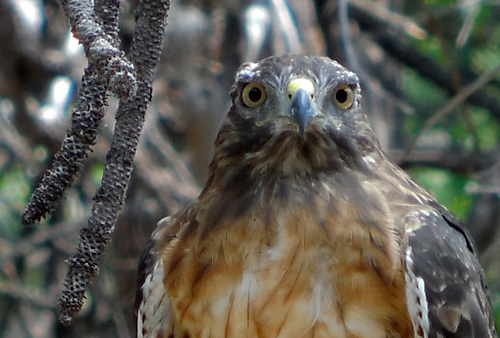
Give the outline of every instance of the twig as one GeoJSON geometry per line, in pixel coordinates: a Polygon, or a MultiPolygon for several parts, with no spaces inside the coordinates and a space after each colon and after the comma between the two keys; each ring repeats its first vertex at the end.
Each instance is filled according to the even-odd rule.
{"type": "Polygon", "coordinates": [[[34,289],[25,287],[18,283],[6,282],[0,282],[0,293],[8,295],[9,297],[16,298],[25,302],[30,303],[38,307],[51,309],[55,309],[55,295],[43,295],[35,290],[34,289]]]}
{"type": "MultiPolygon", "coordinates": [[[[404,65],[417,71],[419,75],[429,80],[452,95],[456,94],[456,89],[450,80],[450,74],[446,71],[433,59],[424,55],[402,39],[395,38],[390,25],[385,21],[380,19],[364,8],[353,6],[349,11],[350,17],[358,22],[361,29],[370,33],[370,37],[383,49],[388,56],[404,65]]],[[[491,96],[487,93],[482,93],[474,92],[466,99],[470,104],[484,107],[491,111],[492,115],[500,120],[500,105],[495,97],[491,96]]],[[[469,71],[461,71],[460,78],[464,81],[461,85],[465,87],[475,81],[476,75],[469,71]]],[[[498,85],[498,80],[494,79],[495,85],[498,85]]]]}
{"type": "Polygon", "coordinates": [[[443,119],[463,102],[471,95],[481,88],[490,81],[497,76],[497,73],[500,72],[500,64],[495,67],[489,71],[484,74],[472,83],[464,88],[450,101],[441,109],[435,114],[428,119],[426,121],[423,127],[419,131],[412,141],[400,160],[400,162],[406,158],[411,152],[414,148],[420,136],[421,136],[432,127],[437,123],[443,119]]]}
{"type": "Polygon", "coordinates": [[[427,36],[427,32],[411,19],[405,16],[395,12],[391,11],[379,3],[371,1],[363,0],[349,0],[349,4],[350,3],[355,6],[363,9],[369,12],[374,16],[384,21],[389,25],[395,28],[403,31],[417,39],[425,39],[427,36]]]}
{"type": "Polygon", "coordinates": [[[296,23],[293,19],[290,12],[290,8],[287,2],[283,0],[271,0],[272,5],[273,3],[275,15],[277,16],[279,24],[282,28],[281,33],[282,31],[285,42],[285,50],[287,53],[291,53],[295,54],[303,52],[296,23]]]}

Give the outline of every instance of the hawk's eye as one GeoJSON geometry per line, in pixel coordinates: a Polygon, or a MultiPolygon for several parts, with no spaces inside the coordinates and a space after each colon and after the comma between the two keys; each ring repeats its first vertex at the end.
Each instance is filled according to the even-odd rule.
{"type": "Polygon", "coordinates": [[[335,89],[333,95],[333,100],[335,104],[339,107],[343,109],[347,109],[351,107],[353,105],[354,101],[354,93],[353,89],[349,86],[344,84],[339,84],[335,89]]]}
{"type": "Polygon", "coordinates": [[[244,88],[242,92],[242,100],[245,105],[249,107],[255,107],[259,106],[265,102],[266,98],[266,92],[264,88],[261,84],[255,83],[248,83],[244,88]]]}

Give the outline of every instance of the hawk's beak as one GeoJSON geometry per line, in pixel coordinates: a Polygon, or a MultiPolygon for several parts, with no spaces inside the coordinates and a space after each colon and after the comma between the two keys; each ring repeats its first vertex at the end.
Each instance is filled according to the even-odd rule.
{"type": "Polygon", "coordinates": [[[290,110],[290,114],[298,125],[299,133],[303,136],[306,127],[312,115],[312,101],[314,97],[314,85],[309,79],[299,78],[290,82],[287,89],[287,93],[288,97],[291,101],[290,110]]]}

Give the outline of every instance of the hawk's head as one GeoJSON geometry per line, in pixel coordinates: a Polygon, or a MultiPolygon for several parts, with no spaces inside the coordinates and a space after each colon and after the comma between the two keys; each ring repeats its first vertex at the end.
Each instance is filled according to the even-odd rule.
{"type": "Polygon", "coordinates": [[[214,163],[225,166],[229,159],[258,173],[274,174],[278,176],[305,175],[312,173],[345,169],[363,169],[361,157],[379,148],[361,107],[361,92],[357,75],[327,57],[286,55],[267,58],[255,63],[246,63],[242,65],[236,75],[231,94],[233,103],[221,129],[216,145],[216,157],[214,163]]]}

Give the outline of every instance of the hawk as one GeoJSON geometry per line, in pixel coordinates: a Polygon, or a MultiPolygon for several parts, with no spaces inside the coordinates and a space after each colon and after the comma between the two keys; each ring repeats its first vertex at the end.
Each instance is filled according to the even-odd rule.
{"type": "Polygon", "coordinates": [[[327,57],[286,55],[266,58],[256,63],[244,63],[238,71],[231,91],[232,105],[216,138],[214,158],[209,167],[209,179],[197,200],[174,215],[160,221],[141,260],[136,307],[138,337],[213,337],[327,337],[331,338],[440,337],[485,338],[497,336],[484,276],[470,238],[458,219],[384,154],[361,108],[361,93],[358,76],[327,57]]]}

